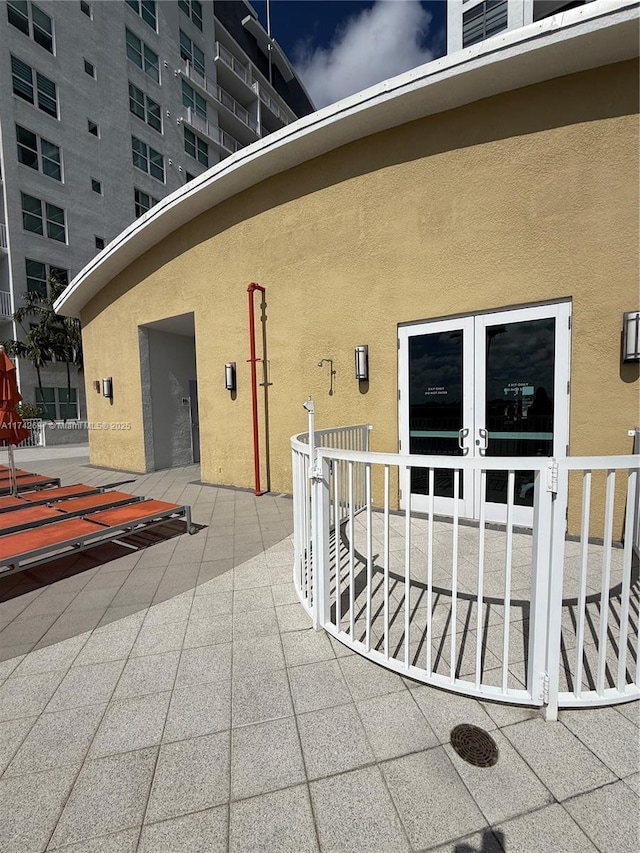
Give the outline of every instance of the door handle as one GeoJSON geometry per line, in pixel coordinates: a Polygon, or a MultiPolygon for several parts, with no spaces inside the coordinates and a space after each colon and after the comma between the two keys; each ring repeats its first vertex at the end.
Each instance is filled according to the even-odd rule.
{"type": "Polygon", "coordinates": [[[462,455],[467,455],[470,449],[464,445],[464,440],[468,437],[469,433],[469,428],[463,428],[458,431],[458,445],[462,452],[462,455]]]}
{"type": "Polygon", "coordinates": [[[479,448],[478,452],[480,456],[485,456],[488,447],[489,435],[488,430],[484,428],[479,428],[478,431],[479,438],[476,440],[476,444],[479,448]],[[482,440],[482,446],[480,445],[482,440]]]}

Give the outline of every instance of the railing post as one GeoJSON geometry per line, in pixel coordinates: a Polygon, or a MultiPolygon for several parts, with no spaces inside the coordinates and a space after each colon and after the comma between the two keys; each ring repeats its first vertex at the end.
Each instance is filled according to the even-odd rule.
{"type": "Polygon", "coordinates": [[[316,471],[312,484],[312,488],[316,495],[314,503],[316,512],[314,521],[313,538],[314,585],[314,626],[318,631],[328,623],[330,615],[330,569],[329,546],[330,508],[330,461],[322,456],[317,460],[316,471]]]}
{"type": "Polygon", "coordinates": [[[546,691],[548,683],[547,662],[547,649],[550,579],[552,508],[553,495],[548,486],[546,469],[535,470],[534,491],[531,595],[529,616],[530,624],[529,649],[526,686],[533,700],[546,702],[546,691]]]}
{"type": "Polygon", "coordinates": [[[566,517],[568,497],[568,469],[554,459],[554,486],[556,490],[552,495],[551,514],[548,609],[546,668],[548,688],[544,697],[546,705],[545,716],[546,721],[557,721],[559,684],[561,631],[564,563],[564,545],[566,529],[566,517]]]}

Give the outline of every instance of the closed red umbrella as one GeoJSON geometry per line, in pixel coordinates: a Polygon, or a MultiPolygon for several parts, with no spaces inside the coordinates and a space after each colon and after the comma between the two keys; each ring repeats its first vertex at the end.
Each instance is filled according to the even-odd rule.
{"type": "Polygon", "coordinates": [[[8,447],[11,488],[12,494],[17,494],[13,448],[19,444],[31,434],[24,424],[23,419],[15,410],[16,406],[22,399],[17,386],[16,367],[5,352],[4,347],[0,345],[0,445],[8,447]]]}

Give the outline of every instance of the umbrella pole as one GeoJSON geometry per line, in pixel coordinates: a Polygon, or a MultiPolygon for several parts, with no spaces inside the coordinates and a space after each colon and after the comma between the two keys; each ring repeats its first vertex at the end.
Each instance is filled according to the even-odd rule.
{"type": "Polygon", "coordinates": [[[17,479],[16,474],[14,453],[13,446],[9,443],[8,448],[9,463],[10,479],[10,483],[11,493],[15,498],[17,495],[17,479]]]}

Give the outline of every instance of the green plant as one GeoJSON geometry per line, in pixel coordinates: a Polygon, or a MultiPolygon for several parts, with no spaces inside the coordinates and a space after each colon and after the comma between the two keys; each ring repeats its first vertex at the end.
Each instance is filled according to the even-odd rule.
{"type": "Polygon", "coordinates": [[[43,416],[44,412],[41,406],[33,403],[22,401],[16,405],[16,410],[24,419],[39,418],[43,416]]]}

